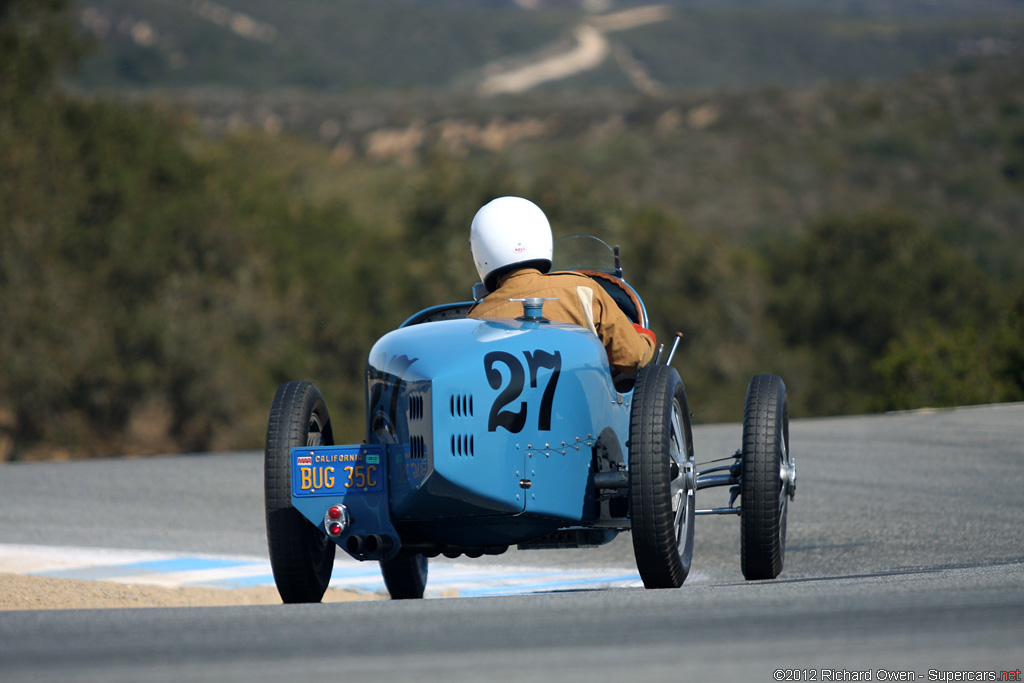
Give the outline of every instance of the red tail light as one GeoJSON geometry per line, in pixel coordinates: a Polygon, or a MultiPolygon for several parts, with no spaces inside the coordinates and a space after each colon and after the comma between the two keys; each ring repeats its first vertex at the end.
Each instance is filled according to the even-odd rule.
{"type": "Polygon", "coordinates": [[[324,518],[324,528],[329,536],[333,538],[337,538],[343,535],[350,525],[351,521],[347,508],[341,504],[330,506],[326,512],[324,518]]]}

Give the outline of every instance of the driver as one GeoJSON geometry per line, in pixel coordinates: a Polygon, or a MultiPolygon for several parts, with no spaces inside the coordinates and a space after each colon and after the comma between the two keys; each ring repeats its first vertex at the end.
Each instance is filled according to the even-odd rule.
{"type": "Polygon", "coordinates": [[[536,297],[558,299],[546,303],[543,310],[546,318],[587,327],[598,336],[604,345],[614,374],[632,374],[652,360],[657,339],[652,331],[632,322],[601,286],[587,276],[572,272],[551,273],[553,242],[551,227],[543,211],[529,200],[517,197],[501,197],[488,203],[477,212],[471,224],[470,245],[475,265],[488,294],[469,311],[468,316],[474,318],[515,318],[523,313],[522,303],[509,300],[536,297]]]}

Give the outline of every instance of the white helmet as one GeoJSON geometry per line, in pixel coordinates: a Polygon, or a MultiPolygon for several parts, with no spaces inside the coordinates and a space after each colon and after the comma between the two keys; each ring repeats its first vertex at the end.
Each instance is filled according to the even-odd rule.
{"type": "Polygon", "coordinates": [[[488,291],[494,291],[499,276],[511,266],[520,265],[536,266],[542,272],[548,272],[551,267],[553,244],[551,227],[543,211],[531,201],[522,198],[508,196],[496,199],[483,206],[476,214],[471,225],[470,243],[473,259],[481,279],[488,291]]]}

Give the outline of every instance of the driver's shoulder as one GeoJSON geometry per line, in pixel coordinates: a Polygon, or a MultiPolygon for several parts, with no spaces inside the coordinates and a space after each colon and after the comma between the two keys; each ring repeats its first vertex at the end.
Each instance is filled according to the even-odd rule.
{"type": "Polygon", "coordinates": [[[577,271],[553,271],[544,275],[543,277],[558,280],[575,281],[580,284],[587,283],[594,283],[593,279],[586,275],[577,271]]]}
{"type": "Polygon", "coordinates": [[[606,292],[597,279],[586,273],[575,271],[554,271],[543,276],[549,284],[554,286],[578,289],[580,287],[585,287],[593,291],[595,298],[603,299],[607,296],[606,292]]]}

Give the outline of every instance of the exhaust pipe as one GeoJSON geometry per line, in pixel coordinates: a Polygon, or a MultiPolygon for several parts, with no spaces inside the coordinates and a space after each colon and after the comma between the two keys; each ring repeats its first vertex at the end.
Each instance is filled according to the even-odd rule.
{"type": "Polygon", "coordinates": [[[361,555],[363,552],[364,542],[363,538],[357,535],[350,535],[345,542],[345,548],[351,555],[361,555]]]}
{"type": "Polygon", "coordinates": [[[367,536],[363,545],[364,554],[371,555],[378,554],[387,555],[393,549],[395,544],[393,539],[387,535],[375,535],[367,536]]]}

